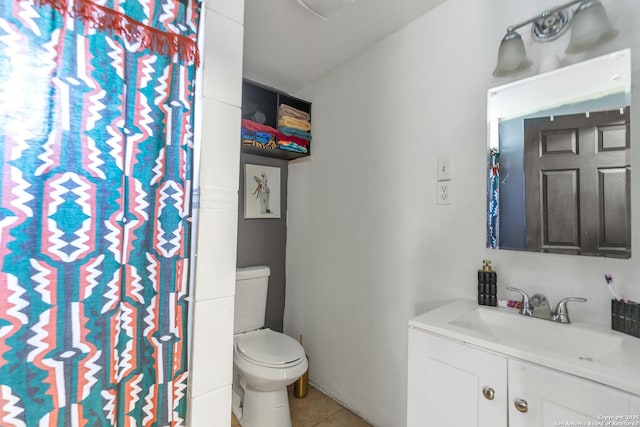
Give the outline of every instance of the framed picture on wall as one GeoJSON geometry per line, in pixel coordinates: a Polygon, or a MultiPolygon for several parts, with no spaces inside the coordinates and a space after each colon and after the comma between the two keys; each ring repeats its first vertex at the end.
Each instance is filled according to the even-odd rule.
{"type": "Polygon", "coordinates": [[[280,218],[280,168],[253,164],[245,164],[244,187],[244,219],[259,218],[280,218]]]}

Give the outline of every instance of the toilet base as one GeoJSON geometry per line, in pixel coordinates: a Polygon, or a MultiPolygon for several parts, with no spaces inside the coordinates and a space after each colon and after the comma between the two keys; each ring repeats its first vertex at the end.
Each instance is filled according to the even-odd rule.
{"type": "Polygon", "coordinates": [[[234,414],[242,427],[292,427],[288,397],[286,386],[279,390],[267,392],[254,390],[248,385],[242,389],[244,393],[243,399],[236,392],[242,392],[234,388],[233,405],[232,409],[234,414]],[[239,407],[242,401],[242,408],[239,407]]]}

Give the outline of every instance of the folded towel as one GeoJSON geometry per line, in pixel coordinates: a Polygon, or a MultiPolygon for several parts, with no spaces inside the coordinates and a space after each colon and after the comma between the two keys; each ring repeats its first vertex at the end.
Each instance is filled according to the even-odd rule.
{"type": "Polygon", "coordinates": [[[310,117],[309,113],[299,110],[293,107],[286,104],[281,104],[278,111],[278,116],[287,116],[307,121],[310,121],[310,117]]]}
{"type": "Polygon", "coordinates": [[[248,130],[254,131],[265,132],[269,133],[270,134],[275,135],[277,134],[277,130],[275,128],[265,125],[246,119],[242,119],[242,127],[248,130]]]}
{"type": "Polygon", "coordinates": [[[263,144],[254,140],[247,139],[243,139],[241,140],[243,145],[248,145],[253,146],[258,148],[275,149],[277,148],[277,145],[274,139],[270,140],[267,144],[263,144]]]}
{"type": "Polygon", "coordinates": [[[287,115],[279,117],[278,122],[278,126],[293,127],[305,131],[311,131],[311,124],[307,121],[288,116],[287,115]]]}
{"type": "Polygon", "coordinates": [[[275,136],[270,133],[266,132],[260,132],[249,130],[250,129],[241,128],[241,140],[243,144],[258,146],[255,144],[265,145],[270,147],[268,148],[276,148],[275,136]]]}
{"type": "Polygon", "coordinates": [[[284,127],[279,127],[278,129],[282,134],[290,136],[295,136],[309,141],[313,138],[312,137],[310,133],[296,128],[288,127],[286,127],[282,126],[284,127]]]}
{"type": "Polygon", "coordinates": [[[244,139],[249,139],[254,140],[256,139],[256,135],[255,131],[252,131],[245,128],[241,128],[241,138],[244,139]]]}
{"type": "Polygon", "coordinates": [[[279,142],[278,145],[279,148],[284,150],[302,153],[308,153],[308,150],[304,147],[302,147],[294,143],[285,143],[279,142]]]}
{"type": "Polygon", "coordinates": [[[275,136],[269,133],[265,132],[256,132],[256,141],[265,144],[272,140],[275,140],[275,136]]]}
{"type": "Polygon", "coordinates": [[[303,147],[307,147],[309,144],[309,140],[304,139],[293,135],[287,135],[281,132],[279,132],[277,136],[279,142],[284,141],[297,144],[298,145],[303,147]]]}

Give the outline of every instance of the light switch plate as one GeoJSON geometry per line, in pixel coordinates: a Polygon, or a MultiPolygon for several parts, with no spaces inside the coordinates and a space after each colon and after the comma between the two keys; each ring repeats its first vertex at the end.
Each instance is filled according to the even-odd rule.
{"type": "Polygon", "coordinates": [[[437,180],[441,181],[452,180],[452,169],[450,157],[446,156],[444,157],[439,157],[437,160],[437,180]]]}

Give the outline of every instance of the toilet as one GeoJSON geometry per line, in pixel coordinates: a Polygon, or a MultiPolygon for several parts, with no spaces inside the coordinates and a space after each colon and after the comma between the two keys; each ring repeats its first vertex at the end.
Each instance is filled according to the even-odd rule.
{"type": "Polygon", "coordinates": [[[266,266],[258,266],[237,269],[234,323],[234,356],[232,410],[242,427],[291,427],[291,421],[287,391],[287,386],[295,381],[307,371],[308,364],[304,349],[295,339],[264,327],[267,292],[270,269],[266,266]]]}

